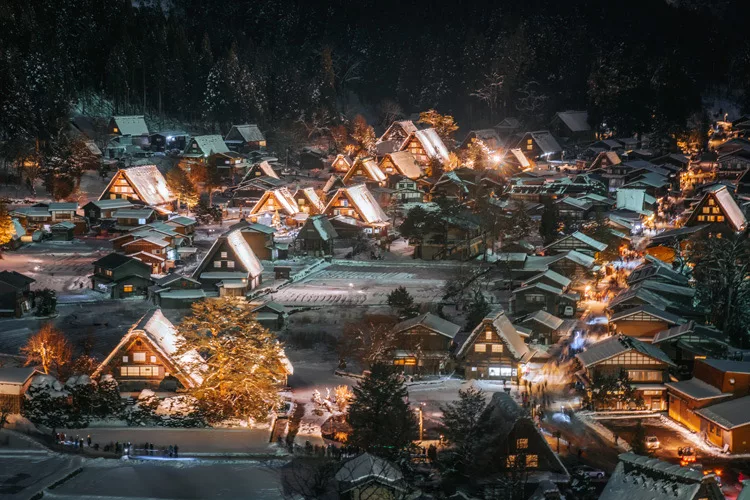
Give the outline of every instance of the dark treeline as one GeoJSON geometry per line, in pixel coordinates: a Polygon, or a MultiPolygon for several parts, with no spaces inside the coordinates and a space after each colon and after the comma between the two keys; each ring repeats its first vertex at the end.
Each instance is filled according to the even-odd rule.
{"type": "Polygon", "coordinates": [[[470,1],[306,0],[174,0],[167,2],[116,0],[0,0],[0,133],[6,143],[19,138],[49,139],[74,102],[81,106],[93,96],[111,101],[114,113],[146,113],[222,129],[232,122],[279,123],[314,116],[336,117],[366,108],[374,121],[433,107],[456,116],[466,126],[490,125],[506,116],[517,116],[529,123],[540,122],[555,110],[588,108],[593,123],[605,122],[622,134],[654,131],[672,133],[700,109],[700,97],[707,89],[750,90],[750,39],[745,35],[750,9],[747,0],[685,1],[678,7],[659,0],[474,0],[470,1]]]}

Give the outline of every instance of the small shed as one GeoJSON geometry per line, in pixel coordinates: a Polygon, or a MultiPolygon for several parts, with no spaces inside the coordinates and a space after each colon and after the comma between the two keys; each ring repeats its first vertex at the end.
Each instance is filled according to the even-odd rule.
{"type": "Polygon", "coordinates": [[[72,241],[74,238],[74,233],[76,226],[73,222],[68,221],[64,221],[50,226],[51,239],[54,241],[72,241]]]}
{"type": "Polygon", "coordinates": [[[0,407],[8,406],[11,413],[20,413],[25,393],[30,385],[34,376],[42,373],[33,367],[0,367],[0,407]]]}
{"type": "Polygon", "coordinates": [[[289,279],[291,274],[291,267],[289,266],[274,266],[274,271],[276,280],[277,279],[289,279]]]}

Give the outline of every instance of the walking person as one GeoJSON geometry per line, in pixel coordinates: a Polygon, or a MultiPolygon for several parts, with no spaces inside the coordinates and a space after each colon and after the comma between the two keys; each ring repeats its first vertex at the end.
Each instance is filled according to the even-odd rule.
{"type": "Polygon", "coordinates": [[[179,448],[178,445],[174,445],[174,455],[176,459],[178,456],[178,452],[179,448]]]}
{"type": "Polygon", "coordinates": [[[87,435],[87,441],[88,447],[91,447],[92,440],[90,435],[91,434],[87,435]]]}
{"type": "Polygon", "coordinates": [[[173,456],[173,446],[171,445],[169,445],[168,450],[168,456],[171,457],[173,456]]]}

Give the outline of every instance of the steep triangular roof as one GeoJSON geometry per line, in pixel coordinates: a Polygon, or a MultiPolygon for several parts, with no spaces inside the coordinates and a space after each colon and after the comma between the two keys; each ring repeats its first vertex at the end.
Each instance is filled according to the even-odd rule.
{"type": "Polygon", "coordinates": [[[180,340],[176,328],[163,314],[159,307],[146,314],[134,325],[128,331],[117,345],[93,373],[94,377],[99,376],[121,349],[129,345],[138,338],[147,343],[162,357],[162,361],[171,366],[174,376],[187,388],[192,388],[201,384],[203,379],[201,374],[187,369],[185,365],[195,365],[200,363],[200,355],[195,351],[191,351],[178,358],[174,357],[180,340]]]}
{"type": "Polygon", "coordinates": [[[325,212],[330,215],[337,200],[342,196],[346,197],[351,203],[354,209],[357,211],[364,222],[372,224],[388,222],[388,217],[364,184],[339,189],[331,199],[326,207],[325,212]]]}
{"type": "Polygon", "coordinates": [[[233,125],[229,132],[227,133],[226,140],[229,141],[239,140],[238,137],[239,137],[246,142],[260,142],[265,141],[265,137],[256,124],[245,124],[241,125],[233,125]]]}
{"type": "Polygon", "coordinates": [[[526,358],[530,355],[530,350],[508,318],[502,308],[497,308],[492,310],[472,332],[457,352],[457,356],[461,357],[465,355],[478,337],[480,333],[484,332],[487,327],[491,327],[503,341],[515,359],[520,360],[526,358]]]}
{"type": "Polygon", "coordinates": [[[396,333],[402,332],[415,326],[420,325],[434,332],[449,338],[453,339],[460,330],[460,326],[430,313],[426,313],[401,322],[394,326],[393,331],[396,333]]]}
{"type": "Polygon", "coordinates": [[[301,211],[295,199],[291,193],[286,187],[266,191],[255,205],[250,212],[251,215],[259,212],[260,210],[269,199],[269,198],[273,198],[275,207],[282,210],[287,216],[292,216],[301,212],[301,211]]]}
{"type": "Polygon", "coordinates": [[[117,133],[121,135],[127,135],[136,136],[149,135],[149,131],[143,115],[132,115],[130,116],[113,116],[112,119],[117,129],[117,133]]]}
{"type": "MultiPolygon", "coordinates": [[[[201,136],[196,136],[191,139],[191,143],[194,142],[205,157],[215,153],[229,153],[230,151],[221,135],[203,135],[201,136]]],[[[187,145],[186,152],[190,148],[190,144],[187,145]]]]}
{"type": "Polygon", "coordinates": [[[422,172],[419,164],[412,153],[408,151],[399,151],[397,152],[389,153],[380,161],[381,171],[383,163],[388,157],[400,174],[410,179],[416,179],[422,176],[422,172]]]}
{"type": "Polygon", "coordinates": [[[244,270],[252,278],[259,276],[263,270],[263,266],[241,233],[241,227],[228,231],[220,236],[214,243],[191,276],[196,279],[200,278],[203,271],[214,258],[220,247],[225,240],[235,255],[235,259],[244,270]]]}
{"type": "Polygon", "coordinates": [[[268,161],[264,161],[254,164],[243,178],[243,179],[255,177],[258,171],[262,175],[278,179],[280,178],[268,161]]]}
{"type": "Polygon", "coordinates": [[[726,218],[726,220],[733,230],[738,232],[743,230],[747,226],[747,221],[744,214],[731,194],[724,185],[717,185],[706,192],[686,222],[686,225],[704,222],[698,220],[699,215],[703,215],[700,210],[703,206],[708,206],[709,200],[714,199],[718,207],[726,218]]]}
{"type": "Polygon", "coordinates": [[[437,159],[443,163],[447,163],[450,159],[449,152],[443,141],[434,128],[427,128],[429,129],[419,130],[410,134],[401,146],[400,150],[405,150],[412,138],[418,140],[428,157],[432,159],[437,159]]]}
{"type": "Polygon", "coordinates": [[[156,165],[142,165],[118,170],[113,177],[98,200],[103,200],[114,184],[119,178],[124,178],[135,192],[139,199],[145,204],[155,206],[164,205],[173,202],[175,198],[168,186],[166,180],[159,170],[156,165]]]}
{"type": "Polygon", "coordinates": [[[325,209],[325,205],[318,195],[313,187],[299,188],[294,195],[294,199],[297,200],[301,197],[307,200],[310,205],[315,208],[316,213],[322,213],[325,209]]]}
{"type": "Polygon", "coordinates": [[[344,176],[342,180],[345,184],[349,183],[355,175],[361,175],[362,172],[370,180],[374,182],[381,183],[386,180],[386,176],[379,167],[374,158],[368,157],[358,157],[354,163],[344,176]]]}

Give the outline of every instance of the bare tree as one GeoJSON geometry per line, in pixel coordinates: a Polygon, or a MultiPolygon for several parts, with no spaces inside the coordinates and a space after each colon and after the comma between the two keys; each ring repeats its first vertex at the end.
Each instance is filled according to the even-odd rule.
{"type": "Polygon", "coordinates": [[[381,118],[381,126],[384,128],[388,127],[392,122],[404,116],[403,108],[395,101],[390,99],[383,99],[378,106],[378,110],[381,118]]]}
{"type": "Polygon", "coordinates": [[[302,125],[306,129],[308,139],[323,136],[327,134],[332,120],[329,111],[322,109],[312,113],[308,117],[303,111],[299,116],[296,121],[302,125]]]}
{"type": "Polygon", "coordinates": [[[368,315],[358,322],[345,325],[342,339],[339,346],[341,359],[353,359],[368,368],[386,356],[395,346],[396,335],[393,331],[393,327],[396,323],[397,317],[382,315],[368,315]]]}
{"type": "Polygon", "coordinates": [[[533,122],[538,120],[539,114],[545,105],[549,97],[539,91],[539,84],[533,80],[525,83],[523,87],[518,90],[520,96],[516,102],[516,108],[527,121],[533,122]]]}
{"type": "Polygon", "coordinates": [[[504,84],[505,76],[500,74],[496,69],[486,74],[484,79],[480,86],[473,92],[470,95],[477,98],[483,102],[488,106],[490,114],[490,121],[492,121],[497,106],[502,94],[504,84]]]}

